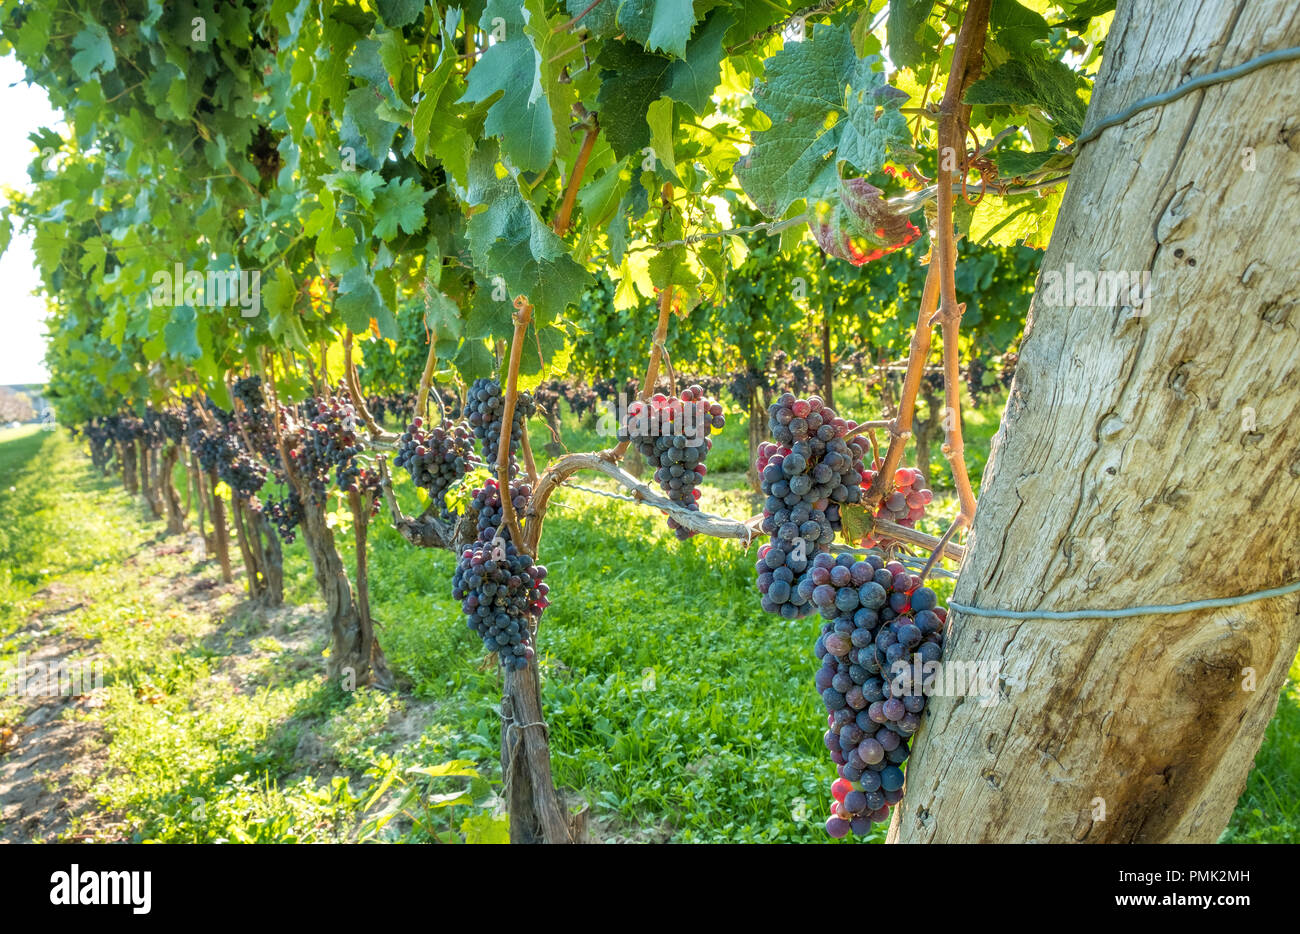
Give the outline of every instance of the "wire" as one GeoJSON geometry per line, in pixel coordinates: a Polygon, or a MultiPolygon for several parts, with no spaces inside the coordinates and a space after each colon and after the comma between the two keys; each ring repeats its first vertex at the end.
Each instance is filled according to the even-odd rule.
{"type": "Polygon", "coordinates": [[[1026,620],[1113,619],[1162,614],[1174,614],[1206,609],[1230,607],[1275,597],[1283,596],[1300,591],[1300,580],[1287,585],[1246,594],[1241,596],[1207,599],[1177,604],[1139,606],[1107,610],[1091,609],[1071,611],[1018,611],[975,607],[950,601],[948,605],[949,609],[976,617],[1026,620]]]}
{"type": "Polygon", "coordinates": [[[1291,47],[1272,51],[1232,67],[1198,76],[1168,91],[1140,99],[1126,110],[1102,119],[1093,128],[1076,139],[1070,148],[1075,151],[1084,144],[1097,138],[1104,130],[1125,122],[1133,116],[1144,110],[1170,103],[1196,90],[1241,77],[1272,64],[1300,59],[1300,47],[1291,47]]]}

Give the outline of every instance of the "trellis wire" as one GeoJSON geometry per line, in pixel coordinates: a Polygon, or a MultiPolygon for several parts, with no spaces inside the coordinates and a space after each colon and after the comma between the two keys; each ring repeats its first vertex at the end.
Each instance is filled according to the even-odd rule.
{"type": "Polygon", "coordinates": [[[1206,599],[1176,604],[1152,605],[1103,610],[1099,609],[1068,611],[1016,611],[975,607],[949,601],[949,609],[976,617],[1027,620],[1113,619],[1152,615],[1185,613],[1198,610],[1230,607],[1300,592],[1300,579],[1290,584],[1233,597],[1206,599]]]}
{"type": "Polygon", "coordinates": [[[680,513],[702,518],[726,522],[739,521],[724,517],[702,512],[689,510],[674,504],[664,505],[649,502],[635,497],[589,487],[566,480],[562,485],[569,488],[578,490],[595,495],[642,505],[669,513],[680,513]]]}
{"type": "Polygon", "coordinates": [[[1141,111],[1169,103],[1199,89],[1241,77],[1261,68],[1276,63],[1300,59],[1300,47],[1290,47],[1272,51],[1232,67],[1198,76],[1168,91],[1140,99],[1124,111],[1102,119],[1093,128],[1076,139],[1071,148],[1076,151],[1083,145],[1095,139],[1106,129],[1123,123],[1141,111]]]}
{"type": "MultiPolygon", "coordinates": [[[[595,495],[638,504],[668,512],[681,512],[695,516],[724,521],[738,521],[707,513],[692,511],[674,505],[670,508],[647,502],[635,497],[589,487],[566,480],[562,486],[595,495]]],[[[866,555],[880,552],[862,548],[845,545],[833,544],[829,547],[832,552],[866,555]]],[[[924,559],[908,556],[897,556],[893,559],[914,570],[918,570],[925,565],[924,559]]],[[[931,572],[931,576],[936,576],[955,579],[957,575],[944,569],[935,567],[931,572]]]]}

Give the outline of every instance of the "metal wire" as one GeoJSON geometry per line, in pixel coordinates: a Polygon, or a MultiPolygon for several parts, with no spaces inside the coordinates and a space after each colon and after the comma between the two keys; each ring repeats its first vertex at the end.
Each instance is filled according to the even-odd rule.
{"type": "Polygon", "coordinates": [[[982,608],[952,602],[948,604],[949,609],[976,617],[1026,620],[1113,619],[1151,615],[1184,613],[1198,610],[1230,607],[1275,597],[1283,596],[1300,591],[1300,579],[1290,584],[1233,597],[1206,599],[1176,604],[1152,605],[1111,609],[1090,609],[1070,611],[1052,611],[1048,610],[1022,611],[982,608]]]}
{"type": "MultiPolygon", "coordinates": [[[[682,512],[693,516],[731,522],[736,520],[701,512],[690,511],[678,506],[665,507],[626,495],[589,487],[566,480],[562,486],[595,495],[617,500],[635,503],[668,512],[682,512]]],[[[846,545],[832,544],[829,549],[835,553],[847,553],[863,555],[874,554],[881,555],[880,549],[866,549],[846,545]]],[[[912,570],[919,570],[924,567],[925,559],[909,556],[897,556],[893,558],[912,570]]],[[[931,576],[955,579],[957,574],[937,567],[931,571],[931,576]]]]}
{"type": "Polygon", "coordinates": [[[1102,119],[1093,128],[1076,139],[1071,148],[1076,151],[1084,144],[1097,138],[1104,130],[1123,123],[1141,111],[1170,103],[1196,90],[1241,77],[1272,64],[1300,59],[1300,47],[1291,47],[1272,51],[1232,67],[1198,76],[1168,91],[1140,99],[1125,110],[1102,119]]]}

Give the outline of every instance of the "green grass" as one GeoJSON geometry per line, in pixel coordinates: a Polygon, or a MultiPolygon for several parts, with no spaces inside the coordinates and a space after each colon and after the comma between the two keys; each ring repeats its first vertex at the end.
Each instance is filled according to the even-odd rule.
{"type": "MultiPolygon", "coordinates": [[[[49,433],[0,436],[1,660],[24,642],[13,634],[56,586],[77,595],[86,606],[57,617],[57,635],[83,640],[106,660],[105,705],[76,714],[101,724],[109,741],[107,766],[90,781],[91,790],[129,838],[168,841],[289,841],[499,839],[502,825],[495,819],[500,682],[450,596],[451,554],[411,547],[381,521],[372,526],[371,593],[382,646],[401,683],[397,694],[342,693],[321,678],[326,635],[311,612],[290,611],[267,618],[242,610],[238,588],[213,588],[200,600],[194,583],[215,581],[215,568],[171,547],[114,482],[95,477],[71,443],[49,433]],[[462,789],[466,794],[445,809],[427,795],[462,789]]],[[[541,555],[557,598],[544,617],[539,657],[556,781],[591,803],[598,839],[818,842],[830,766],[821,743],[823,713],[809,686],[814,672],[807,621],[782,622],[760,612],[752,590],[751,566],[732,542],[700,538],[678,543],[657,513],[563,489],[556,494],[541,555]]],[[[1295,668],[1224,841],[1280,842],[1300,840],[1300,672],[1295,668]]],[[[711,474],[702,507],[726,515],[746,515],[755,505],[739,474],[711,474]]],[[[299,542],[286,550],[287,599],[303,604],[315,599],[308,560],[299,542]]],[[[996,428],[996,411],[967,417],[972,437],[996,428]]],[[[567,418],[566,441],[573,451],[603,440],[583,437],[567,418]]],[[[956,505],[943,495],[928,527],[937,531],[956,505]]],[[[416,504],[410,484],[399,480],[398,493],[411,510],[416,504]]],[[[352,536],[338,536],[346,558],[352,536]]]]}

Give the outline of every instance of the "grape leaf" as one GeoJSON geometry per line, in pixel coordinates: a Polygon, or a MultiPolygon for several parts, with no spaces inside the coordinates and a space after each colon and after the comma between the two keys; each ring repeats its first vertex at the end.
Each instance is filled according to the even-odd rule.
{"type": "Polygon", "coordinates": [[[1038,107],[1053,116],[1058,134],[1075,138],[1081,131],[1087,105],[1076,93],[1081,86],[1081,77],[1062,62],[1046,58],[1044,53],[1035,52],[1005,62],[986,77],[976,81],[967,91],[964,99],[967,104],[1004,105],[1014,108],[1038,107]]]}
{"type": "Polygon", "coordinates": [[[390,83],[390,66],[384,60],[384,42],[379,39],[364,39],[357,42],[349,59],[349,74],[360,78],[368,85],[373,88],[392,106],[401,103],[395,90],[390,83]]]}
{"type": "Polygon", "coordinates": [[[435,341],[447,337],[460,338],[463,325],[460,314],[460,310],[452,300],[438,289],[428,289],[425,295],[425,307],[424,322],[431,332],[435,341]]]}
{"type": "Polygon", "coordinates": [[[686,47],[684,56],[677,60],[646,51],[632,42],[613,40],[606,43],[597,58],[601,83],[597,101],[602,128],[617,158],[621,159],[646,147],[651,140],[645,117],[651,105],[661,97],[667,96],[684,104],[697,114],[703,114],[711,108],[711,96],[719,83],[723,36],[733,20],[732,13],[715,10],[686,47]]]}
{"type": "Polygon", "coordinates": [[[468,382],[481,377],[492,376],[494,369],[495,361],[491,353],[481,340],[467,340],[463,341],[458,352],[452,361],[453,365],[461,375],[462,379],[468,382]]]}
{"type": "Polygon", "coordinates": [[[590,0],[566,0],[566,8],[571,18],[585,12],[578,26],[597,36],[611,37],[623,32],[629,39],[648,49],[662,51],[679,58],[686,58],[686,46],[697,18],[694,12],[692,0],[604,0],[589,10],[590,0]]]}
{"type": "Polygon", "coordinates": [[[400,335],[395,316],[384,302],[379,289],[364,265],[355,265],[340,278],[338,296],[335,305],[345,324],[353,333],[362,334],[369,330],[371,318],[379,323],[381,335],[396,340],[400,335]]]}
{"type": "Polygon", "coordinates": [[[623,41],[609,41],[596,59],[601,68],[601,85],[597,101],[602,129],[616,157],[622,159],[633,153],[638,153],[649,144],[651,132],[645,118],[650,105],[661,97],[666,86],[672,63],[665,57],[646,52],[632,43],[623,41]]]}
{"type": "Polygon", "coordinates": [[[1036,172],[1045,167],[1064,168],[1068,166],[1071,160],[1069,156],[1059,150],[1051,151],[1027,152],[1019,150],[1009,149],[990,154],[997,166],[999,175],[1005,178],[1012,178],[1036,172]]]}
{"type": "Polygon", "coordinates": [[[614,214],[628,183],[622,176],[622,166],[616,163],[599,176],[580,189],[577,199],[581,207],[582,215],[588,224],[596,227],[603,226],[614,214]]]}
{"type": "Polygon", "coordinates": [[[628,36],[653,50],[660,50],[681,58],[685,57],[687,43],[696,20],[693,10],[693,0],[625,0],[619,5],[618,16],[619,24],[628,36]]]}
{"type": "Polygon", "coordinates": [[[1041,249],[1046,247],[1051,235],[1062,198],[1061,188],[1044,194],[1030,194],[1006,198],[984,198],[975,209],[971,218],[969,231],[970,239],[978,244],[991,243],[998,246],[1008,246],[1022,241],[1027,246],[1041,249]]]}
{"type": "Polygon", "coordinates": [[[399,229],[408,234],[413,234],[424,225],[424,205],[432,195],[432,191],[422,189],[414,179],[391,179],[377,192],[374,203],[375,222],[373,230],[375,235],[386,241],[395,237],[399,229]]]}
{"type": "Polygon", "coordinates": [[[384,101],[384,94],[374,87],[364,87],[350,90],[346,96],[342,123],[340,129],[340,139],[346,147],[351,147],[355,151],[357,164],[376,170],[381,168],[387,157],[398,124],[382,119],[378,112],[378,105],[384,101]]]}
{"type": "Polygon", "coordinates": [[[684,104],[698,115],[702,115],[711,109],[711,96],[719,83],[723,36],[735,20],[731,12],[724,9],[719,9],[712,12],[687,45],[681,60],[673,63],[668,75],[668,83],[665,93],[670,97],[684,104]]]}
{"type": "Polygon", "coordinates": [[[752,150],[737,166],[736,174],[743,188],[763,213],[770,217],[782,217],[796,201],[838,203],[838,165],[846,161],[865,176],[879,169],[890,151],[910,143],[905,120],[898,109],[901,93],[887,85],[875,56],[859,60],[854,52],[848,26],[818,26],[807,41],[789,44],[765,63],[767,80],[756,85],[753,93],[760,109],[771,119],[771,128],[754,134],[752,150]]]}
{"type": "Polygon", "coordinates": [[[527,14],[523,6],[503,0],[489,0],[480,19],[480,28],[489,33],[503,22],[506,38],[489,46],[469,73],[467,88],[460,101],[475,103],[491,100],[484,128],[487,133],[501,138],[502,152],[515,166],[524,171],[542,171],[550,163],[556,140],[550,104],[540,80],[541,55],[524,29],[527,14]]]}
{"type": "Polygon", "coordinates": [[[1031,54],[1030,49],[1034,41],[1047,38],[1049,27],[1045,19],[1039,14],[1023,6],[1015,0],[993,0],[990,11],[990,25],[996,42],[1015,56],[1031,54]]]}
{"type": "Polygon", "coordinates": [[[408,25],[416,21],[424,9],[425,4],[424,0],[377,0],[378,11],[384,23],[391,27],[400,27],[408,25]]]}
{"type": "Polygon", "coordinates": [[[72,42],[73,47],[78,50],[72,57],[71,64],[74,71],[83,82],[88,80],[94,72],[99,71],[104,73],[112,71],[116,68],[116,57],[108,34],[105,28],[97,23],[91,22],[75,35],[72,42]]]}
{"type": "Polygon", "coordinates": [[[874,528],[874,523],[863,506],[854,504],[842,504],[839,509],[842,528],[842,536],[845,541],[855,545],[865,541],[874,528]]]}
{"type": "Polygon", "coordinates": [[[1080,32],[1086,29],[1091,19],[1114,10],[1116,6],[1115,0],[1062,0],[1057,5],[1070,14],[1066,20],[1053,24],[1055,27],[1080,32]]]}
{"type": "Polygon", "coordinates": [[[549,323],[569,305],[578,305],[583,290],[591,281],[590,276],[569,254],[564,244],[538,216],[520,192],[517,181],[509,174],[497,174],[497,146],[487,143],[478,148],[470,165],[467,198],[470,204],[486,206],[470,219],[466,228],[471,254],[477,267],[488,276],[502,276],[513,298],[522,295],[534,306],[535,317],[543,324],[549,323]]]}
{"type": "Polygon", "coordinates": [[[197,315],[193,308],[185,306],[174,309],[163,330],[167,350],[170,355],[189,361],[198,358],[203,354],[197,339],[197,315]]]}
{"type": "Polygon", "coordinates": [[[914,67],[922,63],[933,52],[934,44],[921,41],[920,37],[934,4],[933,0],[890,0],[886,30],[891,62],[900,67],[914,67]]]}

